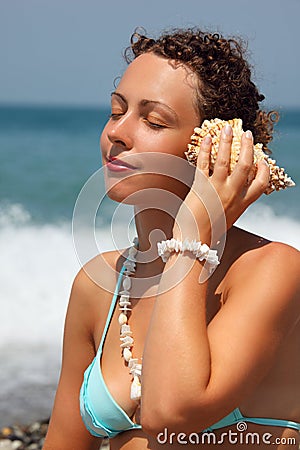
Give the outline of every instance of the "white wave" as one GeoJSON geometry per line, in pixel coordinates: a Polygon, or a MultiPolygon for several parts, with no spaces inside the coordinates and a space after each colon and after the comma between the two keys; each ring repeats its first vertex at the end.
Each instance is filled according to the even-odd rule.
{"type": "Polygon", "coordinates": [[[9,226],[0,229],[0,245],[1,249],[0,260],[1,269],[0,278],[0,294],[1,314],[0,343],[27,342],[37,343],[41,342],[57,342],[61,335],[66,306],[73,277],[78,269],[77,263],[74,254],[70,232],[66,226],[55,227],[50,225],[42,226],[26,225],[22,227],[9,226]]]}
{"type": "Polygon", "coordinates": [[[236,225],[248,231],[262,236],[273,241],[279,241],[290,245],[300,250],[300,222],[289,217],[276,215],[272,208],[265,205],[258,204],[250,207],[241,217],[236,223],[236,225]]]}
{"type": "Polygon", "coordinates": [[[33,223],[28,212],[19,204],[0,206],[0,306],[1,310],[0,343],[0,348],[6,345],[38,345],[42,343],[53,346],[60,345],[62,336],[64,320],[72,281],[83,263],[98,253],[115,247],[113,240],[110,236],[111,232],[110,226],[97,231],[99,238],[95,247],[85,260],[78,259],[74,248],[71,223],[39,225],[33,223]]]}
{"type": "Polygon", "coordinates": [[[24,208],[22,204],[8,204],[4,202],[0,205],[0,227],[18,226],[23,225],[30,222],[31,217],[28,211],[24,208]]]}

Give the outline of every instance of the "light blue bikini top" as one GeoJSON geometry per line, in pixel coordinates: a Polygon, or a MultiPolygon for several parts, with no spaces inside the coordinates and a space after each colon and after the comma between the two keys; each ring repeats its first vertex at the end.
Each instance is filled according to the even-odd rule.
{"type": "MultiPolygon", "coordinates": [[[[108,390],[103,377],[101,369],[101,357],[104,343],[113,314],[115,307],[125,267],[123,266],[120,272],[108,314],[105,326],[99,347],[96,355],[92,362],[85,372],[83,381],[80,392],[80,410],[83,421],[86,427],[91,434],[98,437],[105,437],[112,438],[122,432],[137,429],[141,429],[141,425],[134,423],[123,409],[116,402],[108,390]]],[[[215,424],[204,430],[208,432],[238,423],[242,421],[263,425],[275,426],[291,428],[300,431],[300,424],[295,422],[284,420],[265,418],[252,418],[243,416],[237,407],[235,410],[215,424]]]]}

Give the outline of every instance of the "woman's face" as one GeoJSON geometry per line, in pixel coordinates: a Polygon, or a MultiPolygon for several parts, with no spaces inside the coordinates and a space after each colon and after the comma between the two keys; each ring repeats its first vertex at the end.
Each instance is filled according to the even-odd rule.
{"type": "Polygon", "coordinates": [[[170,156],[167,165],[169,170],[172,165],[172,156],[183,158],[191,135],[195,126],[199,125],[200,119],[195,108],[196,79],[192,71],[185,67],[151,53],[141,55],[130,64],[124,74],[116,90],[111,97],[111,116],[102,133],[100,143],[108,193],[111,198],[117,201],[123,201],[134,193],[150,188],[165,189],[172,192],[178,192],[179,187],[177,182],[162,175],[154,175],[161,172],[161,159],[156,155],[164,153],[170,156]],[[146,169],[151,166],[151,170],[146,169]]]}

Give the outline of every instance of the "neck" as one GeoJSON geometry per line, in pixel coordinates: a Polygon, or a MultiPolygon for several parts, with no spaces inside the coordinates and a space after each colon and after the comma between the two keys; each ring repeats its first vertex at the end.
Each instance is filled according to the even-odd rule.
{"type": "Polygon", "coordinates": [[[149,207],[145,205],[135,206],[135,221],[139,245],[139,257],[138,262],[145,262],[148,270],[156,272],[160,272],[163,270],[164,264],[158,256],[157,249],[157,243],[162,240],[169,239],[172,237],[174,218],[169,214],[163,210],[152,207],[149,207]]]}
{"type": "Polygon", "coordinates": [[[150,252],[154,246],[157,252],[156,246],[158,242],[164,239],[168,239],[172,237],[172,233],[174,222],[174,218],[167,213],[161,210],[153,208],[145,208],[140,206],[135,207],[135,222],[138,236],[139,246],[139,250],[142,252],[150,252]]]}

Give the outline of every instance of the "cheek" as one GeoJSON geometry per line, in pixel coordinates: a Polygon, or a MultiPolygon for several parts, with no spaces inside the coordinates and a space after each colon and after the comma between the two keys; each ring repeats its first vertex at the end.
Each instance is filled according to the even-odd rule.
{"type": "Polygon", "coordinates": [[[101,134],[100,139],[100,151],[102,154],[102,155],[107,153],[108,145],[108,139],[104,136],[106,136],[105,132],[105,128],[101,134]]]}
{"type": "Polygon", "coordinates": [[[189,144],[191,136],[193,133],[194,127],[192,123],[191,126],[188,126],[181,129],[180,132],[177,132],[171,135],[168,140],[166,140],[164,148],[164,152],[172,154],[180,157],[185,159],[186,158],[184,152],[186,152],[188,147],[188,142],[189,144]]]}
{"type": "Polygon", "coordinates": [[[106,155],[109,153],[109,149],[111,145],[111,143],[108,137],[109,133],[110,126],[109,122],[107,122],[101,133],[100,138],[100,150],[102,154],[102,155],[106,155]]]}
{"type": "Polygon", "coordinates": [[[102,136],[101,135],[99,145],[100,143],[100,158],[102,161],[102,166],[103,166],[107,163],[107,159],[109,154],[109,143],[107,139],[104,139],[106,138],[102,136]]]}
{"type": "Polygon", "coordinates": [[[189,141],[190,135],[186,138],[179,135],[168,137],[160,137],[160,136],[148,138],[141,142],[140,147],[142,152],[151,152],[166,153],[172,155],[178,156],[183,158],[185,157],[184,153],[187,149],[187,145],[189,141]]]}

